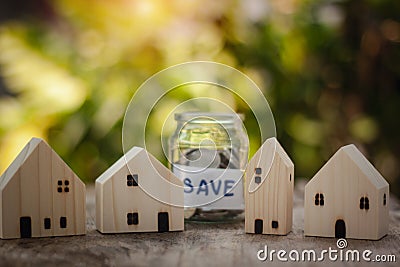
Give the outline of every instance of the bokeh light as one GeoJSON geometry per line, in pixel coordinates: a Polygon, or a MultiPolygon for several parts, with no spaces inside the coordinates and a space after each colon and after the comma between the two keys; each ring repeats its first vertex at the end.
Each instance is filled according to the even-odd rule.
{"type": "MultiPolygon", "coordinates": [[[[163,1],[159,0],[138,1],[118,0],[60,0],[20,1],[3,0],[0,5],[0,172],[4,171],[26,142],[33,136],[45,138],[84,181],[91,182],[122,155],[121,133],[124,111],[136,89],[151,75],[169,66],[193,60],[215,61],[235,67],[249,76],[258,84],[270,104],[275,117],[278,138],[294,161],[297,177],[310,178],[340,146],[353,143],[359,147],[390,183],[393,192],[400,195],[400,127],[396,119],[400,112],[400,2],[387,0],[377,1],[325,0],[321,1],[289,0],[188,1],[180,0],[163,1]]],[[[159,138],[160,115],[184,100],[200,95],[200,91],[188,90],[182,93],[167,95],[154,112],[155,116],[148,126],[153,138],[159,138]]],[[[253,116],[243,102],[231,98],[232,106],[249,118],[253,116]]],[[[253,154],[259,143],[254,132],[248,131],[253,154]]]]}

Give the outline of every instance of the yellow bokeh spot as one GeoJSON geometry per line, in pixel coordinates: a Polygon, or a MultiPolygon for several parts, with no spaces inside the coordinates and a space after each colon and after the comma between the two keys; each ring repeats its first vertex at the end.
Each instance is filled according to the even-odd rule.
{"type": "Polygon", "coordinates": [[[0,173],[3,173],[21,151],[25,145],[29,142],[32,137],[46,138],[45,134],[41,128],[34,125],[27,125],[9,132],[4,136],[2,137],[0,145],[0,153],[1,157],[0,164],[0,173]]]}

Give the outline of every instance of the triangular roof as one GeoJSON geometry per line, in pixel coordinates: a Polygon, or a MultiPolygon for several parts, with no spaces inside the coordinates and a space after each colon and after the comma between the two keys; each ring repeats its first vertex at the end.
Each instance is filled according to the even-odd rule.
{"type": "Polygon", "coordinates": [[[136,157],[142,155],[149,158],[149,164],[153,164],[154,171],[159,173],[163,177],[162,173],[167,173],[173,176],[175,181],[169,181],[180,185],[183,183],[167,168],[153,156],[143,148],[139,147],[132,147],[127,153],[118,160],[109,168],[102,174],[96,179],[96,182],[102,184],[105,182],[116,173],[123,168],[128,165],[129,167],[129,162],[136,157]]]}
{"type": "MultiPolygon", "coordinates": [[[[51,153],[55,154],[59,160],[65,164],[69,168],[68,166],[58,155],[43,139],[34,137],[29,141],[18,155],[10,165],[5,171],[0,178],[0,190],[3,190],[12,178],[16,174],[20,167],[24,165],[30,157],[40,146],[51,151],[51,153]]],[[[77,177],[75,173],[73,174],[77,177]]]]}
{"type": "Polygon", "coordinates": [[[141,152],[145,150],[144,149],[139,147],[133,147],[123,156],[118,160],[102,174],[96,179],[96,182],[100,183],[104,183],[106,181],[116,173],[122,168],[126,166],[129,161],[135,157],[141,152]]]}
{"type": "Polygon", "coordinates": [[[126,168],[129,173],[134,170],[139,175],[146,175],[145,179],[139,179],[138,188],[149,197],[161,203],[173,206],[183,207],[183,183],[179,178],[175,176],[173,172],[166,167],[150,153],[143,148],[139,147],[133,147],[102,174],[96,179],[96,186],[103,187],[108,183],[121,178],[121,173],[125,174],[126,168]]]}
{"type": "Polygon", "coordinates": [[[355,145],[351,144],[342,147],[336,152],[314,176],[309,182],[309,183],[313,181],[314,177],[318,177],[323,169],[327,166],[334,163],[336,159],[340,157],[344,154],[350,159],[367,178],[370,183],[378,189],[385,187],[389,185],[385,179],[368,160],[357,148],[355,145]]]}
{"type": "Polygon", "coordinates": [[[279,155],[286,165],[290,166],[294,164],[293,163],[288,155],[276,138],[274,136],[273,140],[276,144],[276,150],[275,152],[279,155]]]}
{"type": "Polygon", "coordinates": [[[348,156],[358,167],[365,175],[373,185],[377,188],[381,188],[389,185],[388,184],[388,183],[385,179],[362,153],[358,150],[356,146],[352,144],[344,146],[337,153],[340,151],[347,154],[348,156]]]}
{"type": "Polygon", "coordinates": [[[267,171],[262,176],[262,180],[260,184],[256,184],[254,181],[254,177],[249,183],[249,187],[248,188],[249,192],[253,192],[257,191],[260,186],[264,183],[270,172],[276,155],[280,156],[280,157],[287,166],[291,166],[294,164],[289,157],[286,152],[275,137],[267,139],[254,155],[250,161],[250,162],[254,163],[255,159],[261,160],[261,157],[265,159],[265,163],[268,167],[267,171]]]}

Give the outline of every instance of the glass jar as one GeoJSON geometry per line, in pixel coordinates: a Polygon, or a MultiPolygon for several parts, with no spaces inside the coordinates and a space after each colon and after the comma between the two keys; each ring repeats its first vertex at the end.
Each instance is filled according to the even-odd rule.
{"type": "Polygon", "coordinates": [[[242,121],[239,115],[235,113],[210,113],[188,112],[175,114],[177,125],[176,130],[169,140],[169,153],[171,168],[175,175],[183,181],[185,194],[185,219],[193,221],[225,221],[241,219],[244,209],[243,186],[242,177],[248,158],[248,139],[243,127],[242,121]]]}

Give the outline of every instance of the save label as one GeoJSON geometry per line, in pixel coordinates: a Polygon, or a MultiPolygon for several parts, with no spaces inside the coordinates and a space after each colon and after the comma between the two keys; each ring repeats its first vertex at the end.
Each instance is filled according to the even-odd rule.
{"type": "Polygon", "coordinates": [[[222,209],[239,210],[244,209],[243,188],[242,177],[243,173],[241,170],[235,169],[202,168],[179,165],[175,164],[173,168],[173,173],[184,182],[184,203],[185,207],[201,207],[204,209],[222,209]]]}

